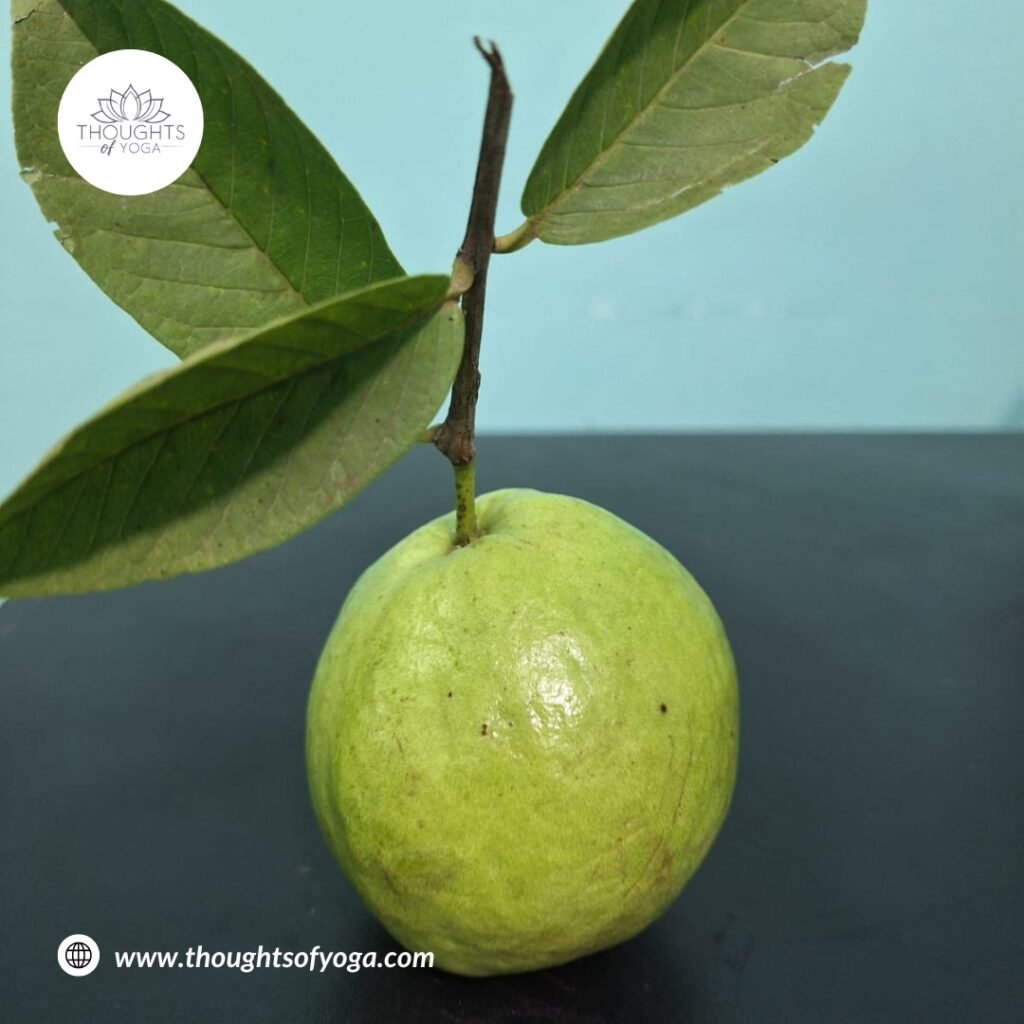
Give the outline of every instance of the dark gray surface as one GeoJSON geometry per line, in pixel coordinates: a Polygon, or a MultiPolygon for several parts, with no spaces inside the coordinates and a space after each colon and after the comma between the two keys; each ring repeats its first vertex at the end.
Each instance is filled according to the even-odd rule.
{"type": "Polygon", "coordinates": [[[1022,1016],[1024,793],[1024,440],[1020,437],[803,437],[489,439],[481,442],[481,487],[525,485],[575,494],[603,505],[650,533],[678,555],[710,592],[727,625],[741,671],[741,769],[733,810],[708,860],[667,916],[627,945],[556,970],[505,979],[464,980],[431,971],[115,970],[113,950],[255,949],[389,950],[395,947],[359,904],[319,839],[306,794],[302,751],[304,700],[319,649],[347,589],[367,562],[449,503],[447,467],[435,452],[420,449],[335,518],[285,547],[226,570],[108,595],[12,603],[0,609],[0,1017],[3,1024],[139,1022],[515,1021],[626,1022],[1011,1022],[1022,1016]],[[55,965],[58,941],[77,930],[96,938],[106,958],[89,978],[66,978],[55,965]]]}

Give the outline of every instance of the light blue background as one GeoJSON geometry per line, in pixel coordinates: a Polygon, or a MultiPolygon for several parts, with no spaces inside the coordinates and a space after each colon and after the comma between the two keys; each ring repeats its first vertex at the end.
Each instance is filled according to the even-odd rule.
{"type": "MultiPolygon", "coordinates": [[[[944,429],[1020,427],[1024,422],[1022,207],[1024,79],[1019,69],[1024,7],[1015,0],[989,0],[982,17],[951,1],[873,0],[851,79],[814,140],[776,168],[674,221],[613,243],[573,248],[534,246],[494,263],[483,362],[481,429],[493,431],[740,429],[944,429]]],[[[236,0],[181,0],[180,6],[244,54],[320,136],[376,212],[394,249],[409,271],[447,270],[462,235],[474,169],[486,84],[485,67],[468,42],[474,32],[497,39],[503,48],[517,96],[499,231],[519,225],[518,196],[534,156],[562,107],[626,6],[626,0],[376,0],[292,0],[281,6],[236,0]]],[[[4,232],[0,288],[4,328],[0,359],[0,490],[8,491],[62,433],[133,381],[173,359],[99,292],[52,237],[27,187],[17,179],[5,75],[0,160],[4,232]]]]}

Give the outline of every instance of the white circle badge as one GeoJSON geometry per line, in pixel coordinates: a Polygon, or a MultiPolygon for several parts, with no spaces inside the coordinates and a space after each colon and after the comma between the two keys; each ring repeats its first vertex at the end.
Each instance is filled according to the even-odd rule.
{"type": "Polygon", "coordinates": [[[76,172],[96,188],[120,195],[141,195],[157,191],[178,179],[192,163],[201,143],[204,126],[203,107],[193,83],[177,65],[156,53],[134,49],[124,49],[100,55],[82,67],[72,78],[63,92],[58,111],[58,135],[63,152],[76,172]]]}
{"type": "Polygon", "coordinates": [[[58,964],[63,971],[71,976],[80,977],[92,973],[98,965],[100,958],[100,951],[96,942],[89,936],[82,934],[74,934],[66,937],[60,944],[58,948],[57,958],[58,964]]]}

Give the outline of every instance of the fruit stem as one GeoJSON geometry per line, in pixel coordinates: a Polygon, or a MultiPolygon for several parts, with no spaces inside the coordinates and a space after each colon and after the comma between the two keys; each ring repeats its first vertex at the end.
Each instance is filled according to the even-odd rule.
{"type": "Polygon", "coordinates": [[[475,506],[475,461],[462,466],[454,466],[456,498],[456,529],[455,542],[456,546],[466,546],[477,536],[477,524],[475,506]]]}
{"type": "Polygon", "coordinates": [[[494,224],[509,128],[513,97],[499,50],[492,41],[486,48],[477,37],[473,43],[490,66],[491,78],[473,195],[465,236],[457,256],[453,284],[458,279],[461,305],[465,320],[465,339],[462,357],[454,382],[447,417],[434,434],[433,443],[450,461],[455,471],[456,499],[456,524],[455,543],[460,546],[468,544],[477,534],[475,506],[475,413],[480,384],[479,359],[485,304],[487,272],[495,241],[494,224]]]}

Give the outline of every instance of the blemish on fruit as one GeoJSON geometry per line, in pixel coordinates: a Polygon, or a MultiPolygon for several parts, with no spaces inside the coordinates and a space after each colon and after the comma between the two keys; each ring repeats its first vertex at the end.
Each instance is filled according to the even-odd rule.
{"type": "Polygon", "coordinates": [[[487,723],[483,723],[481,727],[481,736],[486,736],[488,732],[488,727],[487,723]]]}
{"type": "Polygon", "coordinates": [[[663,714],[667,713],[667,706],[665,703],[661,703],[663,704],[660,704],[660,712],[663,714]]]}
{"type": "Polygon", "coordinates": [[[447,696],[448,698],[452,698],[453,694],[452,690],[448,691],[447,696]]]}

